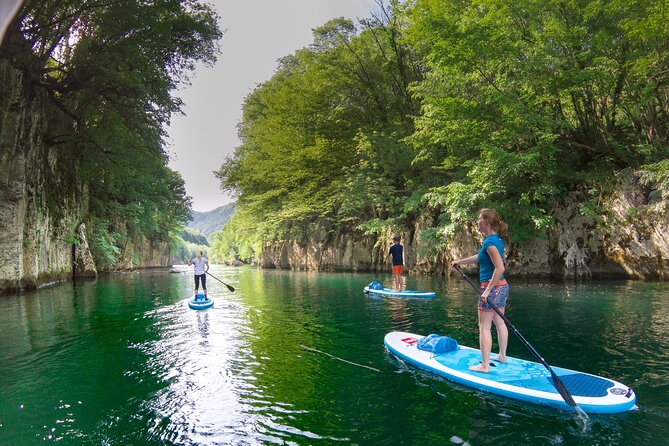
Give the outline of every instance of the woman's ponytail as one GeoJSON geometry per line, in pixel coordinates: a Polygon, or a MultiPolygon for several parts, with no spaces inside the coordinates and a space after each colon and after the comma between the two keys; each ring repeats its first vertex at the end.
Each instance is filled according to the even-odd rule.
{"type": "Polygon", "coordinates": [[[504,238],[508,238],[508,225],[503,221],[498,213],[493,209],[488,208],[484,208],[479,211],[479,215],[485,220],[487,221],[491,228],[495,230],[500,237],[504,238]]]}

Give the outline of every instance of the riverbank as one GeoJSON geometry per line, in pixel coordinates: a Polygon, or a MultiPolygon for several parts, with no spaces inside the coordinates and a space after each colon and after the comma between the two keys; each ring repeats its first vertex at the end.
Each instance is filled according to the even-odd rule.
{"type": "MultiPolygon", "coordinates": [[[[587,212],[588,191],[576,192],[566,195],[550,214],[554,224],[535,239],[507,245],[506,260],[508,276],[614,279],[669,280],[669,218],[667,198],[662,195],[662,185],[647,178],[644,171],[627,170],[619,172],[615,179],[615,186],[608,195],[601,197],[601,212],[595,216],[587,212]]],[[[259,261],[260,267],[295,270],[338,271],[385,271],[388,267],[385,261],[390,234],[381,237],[358,234],[354,232],[338,233],[324,224],[304,240],[286,239],[264,247],[259,261]]],[[[415,220],[411,228],[401,233],[407,271],[414,274],[447,275],[451,273],[449,266],[453,259],[465,257],[478,251],[481,241],[473,222],[453,235],[438,234],[434,237],[434,230],[438,225],[439,214],[426,214],[415,220]]]]}

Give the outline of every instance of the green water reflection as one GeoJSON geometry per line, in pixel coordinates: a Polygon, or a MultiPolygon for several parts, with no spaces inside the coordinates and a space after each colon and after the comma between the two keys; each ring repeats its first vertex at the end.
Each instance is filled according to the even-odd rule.
{"type": "MultiPolygon", "coordinates": [[[[669,355],[669,286],[662,283],[624,282],[553,283],[513,281],[507,315],[550,364],[614,378],[635,388],[640,409],[620,416],[592,416],[586,432],[572,414],[501,399],[475,392],[404,365],[385,351],[382,338],[389,330],[449,334],[465,345],[477,345],[475,295],[460,278],[409,276],[407,288],[437,290],[437,299],[374,298],[364,295],[361,288],[372,280],[391,281],[391,275],[336,274],[235,269],[215,266],[212,273],[238,289],[234,294],[212,279],[209,288],[216,301],[213,308],[201,312],[190,310],[184,302],[191,291],[191,275],[185,271],[148,271],[102,277],[95,281],[60,285],[20,295],[0,297],[0,445],[26,445],[52,443],[79,445],[357,444],[361,445],[500,444],[656,444],[669,434],[669,355]]],[[[533,356],[513,337],[508,354],[529,359],[533,356]]]]}

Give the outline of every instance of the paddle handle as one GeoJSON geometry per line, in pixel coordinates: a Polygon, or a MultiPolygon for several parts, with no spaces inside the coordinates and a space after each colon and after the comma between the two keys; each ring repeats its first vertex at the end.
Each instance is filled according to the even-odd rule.
{"type": "MultiPolygon", "coordinates": [[[[505,323],[544,366],[550,373],[556,388],[567,404],[573,407],[577,407],[576,403],[564,384],[550,366],[538,352],[525,338],[516,328],[506,316],[504,313],[503,314],[488,295],[486,300],[496,313],[498,315],[502,318],[505,323]]],[[[483,295],[481,291],[460,267],[458,264],[453,266],[480,296],[483,295]]]]}

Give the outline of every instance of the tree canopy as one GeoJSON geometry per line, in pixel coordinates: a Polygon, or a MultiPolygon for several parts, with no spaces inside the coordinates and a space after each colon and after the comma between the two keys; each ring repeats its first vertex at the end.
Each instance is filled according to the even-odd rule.
{"type": "Polygon", "coordinates": [[[198,61],[210,65],[216,60],[217,40],[221,37],[216,14],[211,7],[196,0],[90,0],[47,1],[28,0],[17,17],[3,47],[3,53],[30,76],[32,82],[48,92],[53,105],[72,120],[68,130],[48,135],[49,150],[71,151],[77,164],[72,166],[90,193],[90,226],[95,233],[92,237],[94,243],[109,255],[96,256],[110,260],[104,266],[113,266],[113,247],[120,237],[146,237],[165,240],[177,234],[190,216],[191,206],[181,176],[167,166],[165,128],[173,114],[181,111],[182,102],[173,92],[178,86],[189,81],[188,75],[198,61]]]}
{"type": "MultiPolygon", "coordinates": [[[[405,3],[391,2],[378,17],[356,24],[336,19],[315,30],[313,45],[283,59],[274,77],[257,88],[246,100],[240,134],[243,142],[219,170],[222,187],[238,194],[239,208],[230,227],[242,233],[234,243],[247,248],[246,255],[288,234],[297,222],[303,230],[314,223],[375,233],[407,228],[419,212],[439,213],[438,239],[443,241],[482,207],[496,207],[511,224],[515,240],[537,238],[551,223],[551,210],[564,192],[587,186],[595,203],[614,172],[628,167],[657,166],[652,172],[667,171],[660,163],[668,157],[669,5],[666,1],[618,0],[529,1],[512,3],[500,0],[415,0],[405,3]]],[[[222,238],[233,241],[234,233],[222,238]]]]}
{"type": "Polygon", "coordinates": [[[598,183],[621,169],[656,162],[667,157],[667,79],[667,25],[658,26],[658,14],[662,9],[657,2],[633,1],[600,2],[587,0],[564,2],[529,1],[516,4],[500,1],[449,2],[418,0],[408,12],[411,24],[406,33],[429,66],[425,81],[415,85],[414,91],[423,103],[422,115],[417,118],[417,130],[411,139],[421,155],[416,159],[427,168],[440,168],[453,176],[440,187],[434,188],[427,198],[444,209],[446,220],[461,222],[473,207],[494,205],[510,220],[521,236],[529,237],[552,222],[547,215],[558,196],[585,183],[598,183]]]}
{"type": "Polygon", "coordinates": [[[407,182],[420,175],[411,166],[411,147],[402,140],[413,132],[413,115],[418,112],[418,105],[406,88],[421,75],[410,50],[399,41],[399,18],[386,17],[356,25],[351,20],[335,19],[314,30],[314,44],[282,59],[275,75],[248,96],[243,106],[243,118],[239,131],[242,143],[226,161],[218,173],[223,188],[238,195],[238,210],[227,227],[236,229],[228,238],[236,239],[242,251],[252,256],[265,243],[287,234],[297,237],[304,236],[315,221],[330,221],[335,227],[368,230],[376,220],[400,217],[409,186],[407,182]]]}

